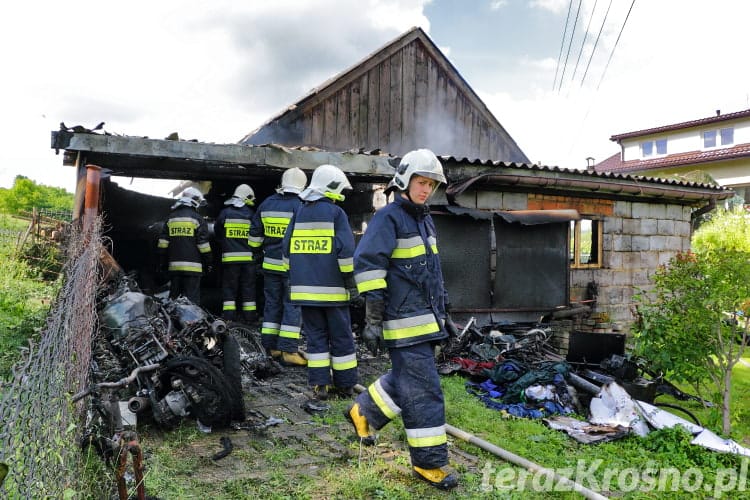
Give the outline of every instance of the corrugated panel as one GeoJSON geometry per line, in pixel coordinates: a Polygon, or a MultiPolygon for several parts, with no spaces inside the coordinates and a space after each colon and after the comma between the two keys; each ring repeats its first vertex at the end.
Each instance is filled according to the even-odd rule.
{"type": "Polygon", "coordinates": [[[549,311],[559,306],[567,306],[569,301],[568,278],[568,223],[532,225],[510,224],[496,221],[496,234],[498,250],[494,300],[493,308],[516,308],[523,309],[536,308],[540,311],[549,311]]]}

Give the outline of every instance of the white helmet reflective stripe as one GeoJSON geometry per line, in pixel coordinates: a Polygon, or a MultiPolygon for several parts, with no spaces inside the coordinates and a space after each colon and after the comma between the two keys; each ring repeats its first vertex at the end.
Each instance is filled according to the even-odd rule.
{"type": "Polygon", "coordinates": [[[253,189],[249,185],[245,184],[241,184],[235,188],[234,192],[233,197],[238,199],[244,202],[251,201],[255,198],[253,189]]]}
{"type": "Polygon", "coordinates": [[[197,188],[193,187],[188,187],[182,192],[178,201],[179,204],[183,204],[194,208],[198,208],[205,205],[205,199],[203,195],[197,188]]]}
{"type": "Polygon", "coordinates": [[[407,189],[412,176],[417,175],[429,178],[441,183],[447,183],[441,163],[433,152],[427,149],[418,149],[407,153],[402,158],[393,179],[389,184],[389,188],[395,187],[402,191],[407,189]]]}
{"type": "Polygon", "coordinates": [[[344,173],[338,167],[331,165],[325,164],[316,168],[313,173],[309,188],[323,194],[330,194],[339,197],[344,189],[353,189],[344,173]]]}
{"type": "Polygon", "coordinates": [[[299,194],[305,187],[307,183],[307,174],[299,168],[295,167],[286,170],[282,175],[280,192],[299,194]]]}

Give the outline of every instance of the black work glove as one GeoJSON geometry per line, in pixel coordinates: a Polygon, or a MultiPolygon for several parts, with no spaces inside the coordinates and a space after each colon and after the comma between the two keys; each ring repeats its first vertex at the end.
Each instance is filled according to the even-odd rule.
{"type": "Polygon", "coordinates": [[[350,304],[356,307],[360,307],[363,305],[364,301],[358,291],[355,280],[352,273],[345,273],[344,276],[345,287],[346,287],[349,297],[350,304]]]}
{"type": "Polygon", "coordinates": [[[379,351],[384,352],[386,348],[383,336],[383,329],[382,325],[383,321],[384,303],[382,300],[367,298],[366,303],[365,326],[362,333],[362,337],[365,344],[369,351],[376,357],[379,351]]]}
{"type": "Polygon", "coordinates": [[[458,328],[453,321],[450,315],[447,315],[444,323],[445,331],[448,333],[449,337],[458,337],[460,333],[458,328]]]}
{"type": "Polygon", "coordinates": [[[213,263],[210,254],[207,256],[203,256],[202,261],[204,274],[211,274],[213,271],[213,263]]]}

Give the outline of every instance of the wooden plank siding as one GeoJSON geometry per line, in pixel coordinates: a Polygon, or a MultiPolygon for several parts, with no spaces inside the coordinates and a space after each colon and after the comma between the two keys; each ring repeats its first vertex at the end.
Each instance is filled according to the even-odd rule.
{"type": "MultiPolygon", "coordinates": [[[[302,101],[282,116],[285,122],[301,130],[303,144],[335,151],[363,148],[369,150],[377,149],[398,156],[418,147],[428,147],[440,155],[450,155],[472,159],[511,161],[510,154],[517,158],[524,156],[510,137],[434,45],[425,41],[426,35],[405,38],[402,45],[388,46],[360,64],[361,71],[356,67],[302,101]]],[[[273,134],[272,122],[268,122],[266,137],[273,134]]]]}

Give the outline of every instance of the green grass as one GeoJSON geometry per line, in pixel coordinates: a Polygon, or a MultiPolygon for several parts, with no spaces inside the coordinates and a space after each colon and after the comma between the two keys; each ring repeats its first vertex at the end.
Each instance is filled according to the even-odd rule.
{"type": "MultiPolygon", "coordinates": [[[[538,491],[546,480],[470,443],[449,436],[449,445],[467,455],[477,457],[476,467],[468,467],[460,463],[452,464],[461,475],[461,485],[453,492],[440,492],[411,476],[402,422],[396,419],[380,431],[378,444],[394,451],[386,461],[382,448],[359,447],[349,434],[336,435],[336,439],[349,448],[351,457],[331,458],[311,474],[290,470],[296,460],[319,453],[318,449],[292,450],[262,434],[234,437],[235,450],[218,465],[208,458],[217,447],[219,435],[199,433],[191,421],[166,434],[147,428],[138,431],[147,454],[147,492],[164,499],[209,497],[215,499],[271,498],[392,499],[428,498],[454,499],[495,498],[537,499],[547,498],[578,499],[580,494],[569,491],[538,491]],[[220,470],[231,465],[225,460],[233,460],[241,472],[222,477],[220,470]]],[[[741,470],[742,460],[736,455],[717,453],[690,444],[692,436],[678,429],[654,430],[645,438],[634,436],[595,445],[580,444],[562,432],[549,429],[542,421],[511,417],[486,407],[465,389],[465,379],[458,375],[442,378],[448,423],[507,451],[575,480],[577,470],[592,471],[582,483],[608,496],[628,499],[685,498],[687,493],[668,471],[698,471],[711,489],[722,470],[741,470]],[[617,474],[626,473],[624,483],[618,483],[617,474]],[[655,491],[658,481],[662,481],[662,491],[655,491]]],[[[347,428],[342,412],[348,401],[331,401],[331,412],[312,418],[310,424],[332,434],[337,427],[347,428]]],[[[750,371],[744,366],[735,370],[737,413],[743,415],[748,403],[739,396],[750,381],[750,371]]],[[[748,491],[722,492],[720,476],[716,497],[733,498],[750,498],[748,491]]],[[[705,498],[714,492],[692,492],[692,497],[705,498]]],[[[744,432],[746,423],[738,423],[737,432],[744,432]]]]}

